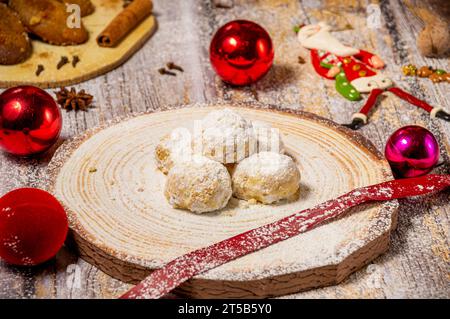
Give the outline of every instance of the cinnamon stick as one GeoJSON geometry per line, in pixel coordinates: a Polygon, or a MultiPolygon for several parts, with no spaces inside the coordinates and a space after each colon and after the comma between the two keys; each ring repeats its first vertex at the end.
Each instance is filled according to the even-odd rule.
{"type": "Polygon", "coordinates": [[[114,47],[124,38],[146,17],[151,14],[153,6],[152,0],[134,0],[116,16],[102,32],[98,35],[97,40],[98,45],[102,47],[114,47]]]}

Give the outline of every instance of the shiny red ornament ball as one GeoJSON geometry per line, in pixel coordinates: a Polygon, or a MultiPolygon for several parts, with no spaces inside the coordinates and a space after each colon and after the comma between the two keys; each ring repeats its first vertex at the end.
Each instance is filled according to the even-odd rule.
{"type": "Polygon", "coordinates": [[[385,156],[390,164],[395,176],[399,178],[407,178],[420,176],[429,173],[435,166],[438,162],[439,158],[439,146],[437,140],[431,132],[424,128],[419,126],[412,125],[403,127],[394,132],[388,140],[385,149],[385,156]]]}
{"type": "Polygon", "coordinates": [[[67,235],[68,229],[68,222],[66,214],[60,203],[50,194],[40,189],[28,188],[22,188],[9,192],[0,199],[0,258],[12,265],[29,266],[40,264],[54,257],[63,245],[67,235]]]}
{"type": "Polygon", "coordinates": [[[39,88],[31,86],[19,86],[7,90],[0,94],[0,148],[9,153],[20,156],[28,156],[43,152],[49,149],[57,140],[61,131],[62,125],[62,118],[61,113],[54,99],[45,91],[39,88]]]}
{"type": "Polygon", "coordinates": [[[210,46],[210,60],[214,69],[223,81],[238,86],[251,84],[257,81],[267,73],[272,65],[274,56],[274,51],[271,38],[267,32],[260,26],[254,22],[243,20],[236,20],[228,23],[223,26],[217,31],[212,40],[210,46]]]}

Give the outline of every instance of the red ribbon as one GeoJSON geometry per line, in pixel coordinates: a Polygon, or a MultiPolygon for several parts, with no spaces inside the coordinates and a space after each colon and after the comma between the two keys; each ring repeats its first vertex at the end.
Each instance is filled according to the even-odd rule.
{"type": "Polygon", "coordinates": [[[330,219],[335,218],[351,208],[367,202],[384,201],[422,195],[440,191],[450,186],[450,175],[428,175],[416,178],[395,180],[356,189],[335,199],[327,201],[312,208],[301,211],[277,221],[246,232],[204,248],[186,254],[173,260],[162,268],[155,271],[140,283],[123,295],[121,299],[136,299],[141,298],[152,299],[161,298],[175,288],[191,278],[240,257],[259,250],[307,231],[330,219]]]}

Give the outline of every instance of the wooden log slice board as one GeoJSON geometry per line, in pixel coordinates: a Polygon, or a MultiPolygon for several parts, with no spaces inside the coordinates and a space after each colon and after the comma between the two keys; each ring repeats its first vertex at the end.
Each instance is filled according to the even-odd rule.
{"type": "MultiPolygon", "coordinates": [[[[67,209],[74,242],[82,257],[108,274],[126,282],[135,283],[142,279],[154,269],[187,252],[209,245],[336,197],[355,188],[392,179],[388,164],[372,145],[360,135],[312,114],[295,111],[277,111],[268,106],[249,104],[216,104],[212,106],[193,105],[156,113],[146,114],[95,129],[66,143],[60,148],[49,166],[49,181],[45,184],[67,209]],[[213,109],[225,106],[233,107],[246,118],[266,122],[281,131],[289,154],[296,160],[302,175],[300,198],[293,202],[274,205],[250,205],[244,201],[232,199],[226,208],[218,212],[201,215],[171,208],[163,194],[165,176],[157,170],[154,158],[154,149],[159,140],[173,129],[182,126],[192,129],[194,121],[202,118],[213,109]]],[[[229,263],[194,278],[180,287],[177,292],[191,297],[265,297],[287,294],[311,288],[338,283],[385,251],[389,243],[389,235],[395,224],[398,202],[367,205],[346,215],[346,216],[301,235],[229,263]]]]}
{"type": "Polygon", "coordinates": [[[52,88],[70,85],[85,81],[110,71],[123,63],[143,45],[153,33],[156,27],[156,21],[153,14],[143,21],[117,46],[113,48],[107,48],[99,47],[96,41],[96,37],[123,8],[123,0],[91,0],[95,7],[95,13],[82,18],[82,22],[89,33],[89,40],[84,44],[73,46],[61,46],[51,45],[38,40],[32,40],[33,53],[24,63],[8,66],[0,65],[0,87],[5,88],[20,85],[33,85],[43,88],[52,88]],[[75,68],[69,63],[58,70],[57,65],[62,56],[67,56],[71,62],[74,55],[79,55],[80,61],[75,68]],[[43,65],[45,69],[38,77],[35,73],[39,64],[43,65]]]}

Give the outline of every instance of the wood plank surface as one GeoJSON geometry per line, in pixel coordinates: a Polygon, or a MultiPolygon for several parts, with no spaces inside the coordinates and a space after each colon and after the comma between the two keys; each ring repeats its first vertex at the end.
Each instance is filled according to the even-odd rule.
{"type": "MultiPolygon", "coordinates": [[[[344,100],[334,89],[334,84],[317,76],[308,62],[307,51],[301,48],[292,31],[293,24],[312,23],[324,19],[341,31],[336,35],[350,44],[379,54],[387,63],[387,71],[398,85],[437,106],[450,108],[449,83],[434,84],[426,79],[402,76],[400,66],[409,63],[450,69],[449,59],[431,59],[420,56],[415,44],[416,37],[424,25],[419,17],[409,10],[407,5],[398,0],[381,1],[357,0],[298,1],[290,0],[236,0],[233,9],[215,8],[209,0],[173,0],[169,1],[154,1],[158,29],[144,47],[122,66],[105,75],[75,86],[86,90],[95,96],[95,108],[88,112],[64,113],[64,125],[62,137],[59,143],[92,127],[119,116],[134,114],[148,110],[161,110],[176,104],[221,100],[240,101],[258,101],[312,112],[340,123],[345,123],[361,104],[344,100]],[[271,71],[259,83],[243,88],[234,88],[224,84],[216,77],[209,64],[208,51],[209,42],[215,30],[224,23],[237,18],[243,18],[256,21],[265,27],[271,35],[275,46],[275,64],[271,71]],[[174,77],[160,75],[157,70],[171,60],[182,66],[186,71],[174,77]],[[368,15],[374,17],[365,10],[369,3],[380,9],[379,24],[374,28],[367,28],[368,15]],[[299,55],[307,60],[307,64],[299,64],[297,60],[299,55]]],[[[308,291],[284,298],[450,298],[449,245],[450,191],[422,199],[401,200],[397,230],[392,234],[390,250],[367,267],[355,273],[340,285],[308,291]]],[[[65,247],[55,259],[37,268],[23,269],[8,266],[0,261],[0,298],[115,298],[130,287],[111,278],[79,258],[65,247]]],[[[361,129],[361,133],[371,140],[379,150],[383,150],[385,142],[395,129],[408,124],[418,124],[429,128],[436,136],[441,146],[441,156],[445,163],[436,169],[437,173],[450,173],[450,126],[448,122],[430,120],[428,114],[390,95],[383,100],[371,116],[370,124],[361,129]]],[[[55,148],[40,159],[19,159],[0,153],[0,195],[18,187],[39,185],[39,179],[45,178],[45,169],[55,148]]]]}

